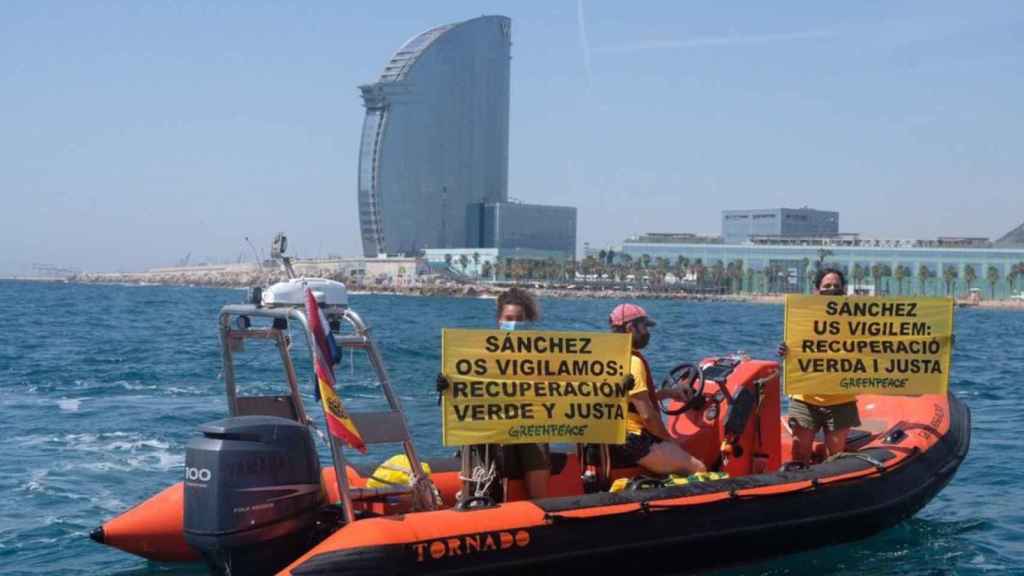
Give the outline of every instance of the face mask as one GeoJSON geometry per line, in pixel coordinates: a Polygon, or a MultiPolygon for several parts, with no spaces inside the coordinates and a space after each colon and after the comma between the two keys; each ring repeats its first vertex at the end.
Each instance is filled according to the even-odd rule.
{"type": "Polygon", "coordinates": [[[529,322],[523,321],[499,321],[499,329],[512,331],[517,330],[523,330],[529,328],[529,322]]]}

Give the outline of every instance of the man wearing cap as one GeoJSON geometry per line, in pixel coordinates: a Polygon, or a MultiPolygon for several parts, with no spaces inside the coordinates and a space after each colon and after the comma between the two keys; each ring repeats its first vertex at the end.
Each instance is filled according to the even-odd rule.
{"type": "Polygon", "coordinates": [[[634,384],[630,392],[626,427],[627,431],[626,442],[621,450],[642,467],[656,474],[667,474],[672,473],[689,474],[706,471],[704,464],[681,448],[670,435],[661,418],[658,403],[661,398],[673,396],[674,392],[664,391],[656,392],[653,387],[650,368],[646,359],[640,351],[648,344],[650,337],[649,329],[656,324],[640,305],[626,303],[615,306],[609,317],[609,323],[613,332],[632,334],[632,354],[630,372],[634,384]]]}

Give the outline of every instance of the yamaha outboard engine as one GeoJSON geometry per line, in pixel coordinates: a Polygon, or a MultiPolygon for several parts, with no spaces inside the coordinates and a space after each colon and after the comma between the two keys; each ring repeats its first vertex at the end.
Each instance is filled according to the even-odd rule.
{"type": "Polygon", "coordinates": [[[239,416],[205,424],[199,428],[203,435],[189,441],[186,450],[184,492],[184,533],[186,541],[201,553],[213,571],[219,574],[273,574],[310,548],[321,496],[319,463],[314,444],[306,426],[292,420],[270,416],[239,416]]]}

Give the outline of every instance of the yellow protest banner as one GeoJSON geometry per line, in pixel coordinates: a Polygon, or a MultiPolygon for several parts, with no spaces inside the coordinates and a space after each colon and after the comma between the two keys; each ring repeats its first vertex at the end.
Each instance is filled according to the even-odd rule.
{"type": "Polygon", "coordinates": [[[542,443],[546,442],[589,443],[624,443],[628,391],[622,381],[629,371],[631,342],[629,335],[609,333],[444,329],[442,336],[442,371],[451,384],[443,395],[443,441],[444,445],[542,443]]]}
{"type": "Polygon", "coordinates": [[[951,348],[953,301],[948,298],[855,297],[832,297],[816,295],[787,295],[785,311],[785,340],[788,350],[785,362],[785,389],[787,394],[812,394],[829,395],[862,394],[907,395],[947,393],[951,348]]]}

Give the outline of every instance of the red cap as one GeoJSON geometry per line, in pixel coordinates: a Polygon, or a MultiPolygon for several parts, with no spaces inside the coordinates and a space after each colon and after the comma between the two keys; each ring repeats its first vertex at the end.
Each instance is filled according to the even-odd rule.
{"type": "Polygon", "coordinates": [[[619,305],[614,308],[609,317],[609,324],[614,327],[624,326],[632,321],[643,318],[648,326],[653,326],[657,323],[648,316],[645,310],[641,307],[637,305],[629,303],[625,303],[619,305]]]}

